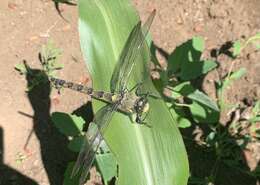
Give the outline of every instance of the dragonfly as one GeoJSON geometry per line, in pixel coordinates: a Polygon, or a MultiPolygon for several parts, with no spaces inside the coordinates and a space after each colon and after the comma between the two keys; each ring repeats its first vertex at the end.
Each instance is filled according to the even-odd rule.
{"type": "Polygon", "coordinates": [[[110,82],[110,86],[111,92],[99,91],[95,90],[92,88],[71,82],[56,78],[50,77],[51,82],[57,89],[64,88],[68,88],[83,93],[87,94],[93,98],[107,103],[105,106],[98,110],[94,117],[93,122],[98,126],[96,130],[89,139],[86,140],[81,148],[80,152],[72,172],[72,177],[79,173],[80,169],[82,170],[80,180],[80,184],[84,184],[86,180],[92,164],[95,158],[95,154],[100,146],[102,139],[101,139],[115,112],[119,111],[131,116],[134,115],[136,116],[135,122],[141,125],[144,121],[143,115],[149,111],[148,93],[142,93],[138,92],[138,86],[135,92],[127,90],[127,85],[132,71],[137,60],[137,57],[146,42],[145,40],[155,16],[156,11],[154,9],[153,11],[143,25],[141,21],[136,24],[132,30],[124,46],[118,62],[115,67],[110,82]]]}

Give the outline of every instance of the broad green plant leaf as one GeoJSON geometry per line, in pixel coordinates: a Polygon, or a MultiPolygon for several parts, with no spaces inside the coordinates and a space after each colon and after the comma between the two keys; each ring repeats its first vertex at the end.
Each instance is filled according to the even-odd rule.
{"type": "Polygon", "coordinates": [[[191,122],[187,119],[185,118],[183,114],[177,114],[180,112],[176,111],[176,108],[171,107],[170,110],[171,113],[174,118],[175,116],[178,123],[178,127],[181,128],[187,128],[191,126],[191,122]]]}
{"type": "Polygon", "coordinates": [[[208,107],[201,103],[196,101],[193,101],[189,106],[193,119],[199,123],[216,123],[219,119],[219,115],[220,115],[219,111],[217,111],[208,107]]]}
{"type": "Polygon", "coordinates": [[[103,179],[105,183],[106,185],[107,183],[105,182],[109,182],[117,173],[117,168],[115,159],[113,155],[114,154],[108,153],[104,153],[106,154],[100,154],[96,155],[96,160],[98,167],[98,168],[102,175],[103,179]]]}
{"type": "Polygon", "coordinates": [[[203,51],[205,47],[205,45],[203,37],[198,36],[194,36],[196,37],[193,37],[193,48],[198,51],[203,52],[203,51]]]}
{"type": "Polygon", "coordinates": [[[195,90],[192,86],[189,81],[185,81],[187,82],[183,82],[177,85],[172,88],[172,94],[173,92],[172,97],[174,98],[178,98],[180,96],[187,96],[195,91],[195,90]]]}
{"type": "Polygon", "coordinates": [[[194,37],[193,39],[189,40],[176,48],[173,53],[170,54],[168,61],[168,74],[171,78],[172,75],[179,77],[182,81],[190,80],[194,79],[202,75],[207,73],[213,69],[217,67],[217,63],[215,61],[209,60],[201,60],[201,56],[204,49],[204,40],[200,37],[194,37]]]}
{"type": "Polygon", "coordinates": [[[69,142],[68,147],[71,151],[75,152],[79,152],[82,145],[84,141],[85,136],[77,136],[79,137],[75,137],[69,142]]]}
{"type": "Polygon", "coordinates": [[[83,126],[85,122],[82,118],[75,115],[68,114],[60,112],[54,112],[53,114],[52,112],[51,118],[54,124],[59,130],[62,133],[67,136],[76,136],[80,135],[83,129],[83,126]]]}
{"type": "Polygon", "coordinates": [[[187,97],[190,99],[198,102],[205,106],[210,108],[217,112],[219,112],[219,109],[217,105],[214,101],[210,99],[210,97],[205,94],[197,89],[194,88],[190,83],[191,82],[183,82],[179,84],[172,88],[172,97],[174,98],[178,98],[181,96],[187,97]]]}
{"type": "MultiPolygon", "coordinates": [[[[116,184],[121,185],[186,185],[189,174],[187,155],[182,138],[178,129],[177,124],[162,99],[157,99],[150,97],[149,100],[150,106],[150,110],[145,120],[149,126],[145,125],[139,125],[132,123],[128,117],[121,113],[116,113],[113,117],[104,135],[106,141],[115,157],[118,164],[118,175],[116,184]]],[[[118,60],[129,34],[138,21],[138,18],[135,11],[128,0],[78,0],[79,14],[79,27],[81,48],[88,68],[92,77],[94,89],[99,89],[109,91],[111,77],[115,66],[118,60]]],[[[142,57],[138,56],[138,61],[134,67],[128,87],[130,89],[139,82],[143,82],[145,88],[153,93],[157,93],[150,79],[146,64],[149,60],[148,56],[149,50],[145,46],[142,50],[142,57]]],[[[105,104],[93,100],[93,108],[95,112],[105,104]]]]}
{"type": "Polygon", "coordinates": [[[67,167],[64,174],[63,185],[75,185],[79,184],[79,180],[80,176],[78,175],[77,175],[73,177],[71,177],[72,170],[74,165],[74,162],[70,162],[67,166],[67,167]]]}
{"type": "Polygon", "coordinates": [[[195,91],[187,96],[189,98],[192,100],[196,101],[212,109],[217,112],[219,112],[219,109],[216,103],[217,102],[212,101],[207,95],[202,92],[198,90],[195,90],[195,91]]]}

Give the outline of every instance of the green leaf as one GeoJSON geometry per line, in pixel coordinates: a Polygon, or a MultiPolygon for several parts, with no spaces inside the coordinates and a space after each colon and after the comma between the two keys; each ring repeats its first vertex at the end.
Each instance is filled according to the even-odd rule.
{"type": "Polygon", "coordinates": [[[216,61],[210,60],[205,60],[203,61],[204,63],[202,69],[201,74],[206,74],[217,67],[218,65],[216,61]]]}
{"type": "Polygon", "coordinates": [[[64,64],[61,64],[56,62],[56,63],[53,64],[52,69],[55,70],[59,70],[63,68],[64,68],[64,64]]]}
{"type": "Polygon", "coordinates": [[[193,100],[200,103],[201,104],[210,108],[217,112],[219,112],[219,109],[216,103],[217,102],[212,101],[207,95],[202,92],[198,90],[195,90],[195,91],[187,96],[189,98],[192,100],[193,100]]]}
{"type": "Polygon", "coordinates": [[[249,121],[254,124],[260,121],[260,116],[256,116],[256,117],[251,118],[249,121]]]}
{"type": "Polygon", "coordinates": [[[26,74],[27,72],[27,71],[26,67],[24,63],[19,63],[21,64],[16,64],[15,67],[16,70],[20,72],[20,74],[26,74]]]}
{"type": "Polygon", "coordinates": [[[223,97],[221,97],[228,86],[235,80],[239,79],[246,73],[246,69],[245,68],[241,68],[237,71],[233,72],[228,76],[226,77],[222,83],[220,81],[217,88],[218,90],[218,96],[220,97],[221,102],[222,101],[221,99],[223,99],[223,97]]]}
{"type": "Polygon", "coordinates": [[[194,79],[202,75],[207,73],[213,69],[217,67],[217,63],[214,61],[210,60],[206,60],[204,61],[190,62],[183,66],[182,71],[180,75],[181,79],[184,80],[189,80],[194,79]]]}
{"type": "Polygon", "coordinates": [[[75,162],[70,162],[67,166],[66,170],[65,171],[63,182],[63,185],[78,185],[79,183],[79,178],[80,178],[79,174],[75,174],[77,175],[73,177],[71,177],[72,172],[75,162]]]}
{"type": "Polygon", "coordinates": [[[210,132],[206,137],[206,143],[211,146],[214,146],[216,144],[217,134],[216,132],[210,132]]]}
{"type": "Polygon", "coordinates": [[[196,101],[202,104],[203,105],[208,107],[218,112],[219,112],[219,109],[216,103],[217,102],[212,101],[207,95],[202,92],[198,90],[195,90],[190,83],[191,82],[184,82],[179,84],[172,89],[172,96],[173,98],[177,98],[181,96],[185,96],[192,100],[196,101]]]}
{"type": "Polygon", "coordinates": [[[211,70],[217,67],[217,63],[215,61],[209,60],[205,60],[201,61],[200,59],[202,52],[204,48],[204,42],[202,38],[200,37],[194,37],[193,39],[186,42],[180,46],[177,47],[174,51],[169,57],[168,62],[168,69],[167,69],[170,76],[172,75],[180,77],[183,81],[194,79],[202,75],[207,73],[211,70]]]}
{"type": "Polygon", "coordinates": [[[233,48],[233,56],[235,57],[241,53],[241,42],[240,41],[236,41],[235,43],[234,41],[233,48]]]}
{"type": "Polygon", "coordinates": [[[247,39],[243,44],[239,41],[234,42],[233,45],[233,56],[235,57],[241,53],[243,49],[247,47],[249,44],[253,43],[256,47],[258,50],[260,46],[258,45],[260,44],[256,42],[259,42],[260,38],[260,33],[257,33],[257,34],[247,39]]]}
{"type": "Polygon", "coordinates": [[[59,131],[67,136],[77,136],[81,134],[83,127],[83,126],[85,122],[82,118],[75,115],[68,114],[60,112],[54,112],[53,114],[52,112],[51,118],[54,123],[54,124],[59,130],[59,131]]]}
{"type": "Polygon", "coordinates": [[[79,152],[83,143],[85,139],[85,136],[77,136],[79,137],[75,137],[69,142],[68,147],[71,151],[75,152],[79,152]]]}
{"type": "Polygon", "coordinates": [[[180,75],[181,67],[182,63],[187,63],[187,54],[190,49],[192,46],[191,40],[190,40],[175,48],[175,49],[170,55],[168,59],[168,66],[167,70],[170,76],[173,75],[178,76],[180,75]]]}
{"type": "Polygon", "coordinates": [[[189,105],[190,110],[194,120],[197,122],[204,123],[215,123],[219,120],[219,116],[220,116],[219,112],[211,109],[195,101],[193,103],[189,105]]]}
{"type": "Polygon", "coordinates": [[[191,123],[188,119],[180,117],[178,120],[178,127],[181,128],[187,128],[191,126],[191,123]]]}
{"type": "Polygon", "coordinates": [[[241,77],[245,75],[246,71],[246,69],[244,68],[240,68],[239,70],[234,72],[230,75],[230,79],[232,80],[236,80],[241,78],[241,77]]]}
{"type": "Polygon", "coordinates": [[[100,172],[101,172],[103,179],[105,182],[109,182],[113,177],[117,175],[117,165],[114,155],[110,153],[106,153],[104,154],[100,154],[96,155],[96,161],[100,172]]]}
{"type": "MultiPolygon", "coordinates": [[[[110,148],[114,155],[118,164],[118,170],[117,185],[152,185],[156,184],[165,185],[186,185],[189,174],[188,162],[184,144],[176,123],[162,99],[156,99],[149,96],[150,109],[145,121],[150,127],[146,125],[139,125],[132,123],[128,116],[118,112],[115,113],[104,135],[106,142],[110,148]]],[[[138,20],[136,13],[128,0],[100,0],[96,1],[90,0],[79,0],[79,28],[81,48],[87,65],[93,80],[93,85],[94,89],[109,91],[111,75],[116,64],[129,34],[138,20]]],[[[153,93],[157,93],[152,83],[146,64],[149,60],[148,54],[149,50],[144,47],[134,67],[128,87],[129,89],[138,83],[143,82],[146,89],[153,93]]],[[[95,113],[104,104],[93,100],[93,108],[95,113]]]]}
{"type": "Polygon", "coordinates": [[[196,37],[193,37],[192,42],[193,48],[198,51],[203,52],[205,47],[205,45],[203,37],[198,36],[194,36],[196,37]]]}
{"type": "Polygon", "coordinates": [[[191,82],[184,82],[182,83],[181,83],[177,85],[173,88],[173,91],[176,92],[180,93],[182,96],[186,96],[190,94],[195,90],[190,83],[191,82]]]}
{"type": "Polygon", "coordinates": [[[260,100],[258,100],[255,104],[255,105],[252,110],[252,111],[255,116],[260,114],[260,100]]]}
{"type": "Polygon", "coordinates": [[[183,116],[185,116],[185,112],[184,114],[183,109],[177,109],[179,108],[173,105],[170,109],[170,111],[173,117],[175,118],[179,128],[187,128],[191,126],[191,122],[187,119],[183,116]]]}

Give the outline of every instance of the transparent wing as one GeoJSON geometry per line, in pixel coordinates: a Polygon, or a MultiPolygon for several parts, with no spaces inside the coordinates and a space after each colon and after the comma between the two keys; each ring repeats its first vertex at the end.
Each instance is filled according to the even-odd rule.
{"type": "Polygon", "coordinates": [[[92,144],[92,146],[88,153],[86,157],[86,161],[85,159],[82,165],[83,166],[82,169],[81,178],[80,176],[79,184],[82,185],[86,182],[88,174],[94,160],[95,156],[96,153],[103,139],[100,132],[97,132],[97,134],[96,139],[92,142],[96,144],[92,144]]]}
{"type": "Polygon", "coordinates": [[[119,92],[125,89],[130,76],[130,74],[132,70],[139,52],[145,42],[145,38],[148,33],[149,30],[155,15],[156,11],[154,10],[150,15],[149,17],[143,26],[141,26],[141,21],[135,26],[130,34],[124,47],[118,62],[114,70],[111,80],[110,84],[110,88],[112,92],[119,92]]]}
{"type": "Polygon", "coordinates": [[[84,183],[87,177],[90,168],[93,162],[95,155],[96,152],[99,146],[102,139],[101,133],[104,133],[110,122],[112,117],[118,108],[119,104],[119,102],[114,104],[109,104],[103,107],[97,112],[95,116],[94,121],[97,125],[98,129],[94,132],[92,136],[89,140],[89,142],[87,141],[88,139],[86,138],[78,157],[75,165],[72,172],[72,177],[76,175],[79,171],[82,166],[82,172],[81,176],[80,181],[84,183]]]}

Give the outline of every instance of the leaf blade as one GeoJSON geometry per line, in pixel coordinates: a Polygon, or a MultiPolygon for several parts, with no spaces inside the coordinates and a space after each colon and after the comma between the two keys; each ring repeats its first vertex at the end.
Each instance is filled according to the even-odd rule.
{"type": "MultiPolygon", "coordinates": [[[[187,156],[183,142],[176,123],[172,117],[167,107],[163,101],[149,98],[151,108],[146,120],[152,125],[152,129],[144,125],[137,125],[132,123],[128,117],[120,113],[115,114],[104,136],[106,142],[109,146],[114,154],[119,165],[119,174],[117,184],[124,185],[142,184],[151,185],[155,184],[166,185],[172,184],[175,185],[183,185],[187,183],[188,174],[188,165],[187,156]],[[162,121],[158,116],[158,114],[166,118],[162,121]]],[[[89,60],[86,63],[92,76],[94,88],[109,91],[110,84],[110,79],[123,47],[131,30],[138,20],[135,12],[128,0],[105,0],[93,1],[79,0],[79,26],[81,45],[84,57],[89,60]]],[[[155,91],[146,68],[146,64],[149,54],[147,48],[142,48],[142,56],[138,56],[138,60],[134,69],[134,73],[131,77],[128,88],[132,87],[142,79],[145,79],[144,83],[147,89],[152,92],[155,91]]],[[[105,104],[94,101],[93,106],[95,111],[105,104]]]]}

